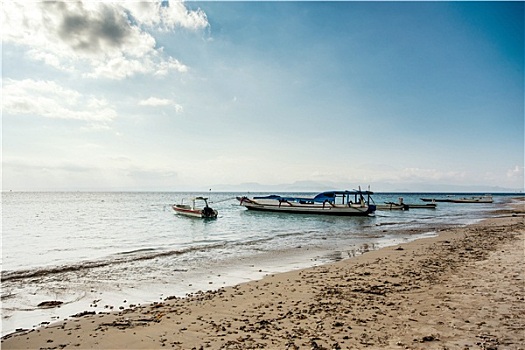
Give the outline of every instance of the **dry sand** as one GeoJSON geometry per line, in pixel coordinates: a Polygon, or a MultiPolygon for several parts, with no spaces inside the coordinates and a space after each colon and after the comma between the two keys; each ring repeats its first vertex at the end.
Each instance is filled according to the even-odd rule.
{"type": "Polygon", "coordinates": [[[2,338],[2,349],[26,348],[33,349],[155,349],[162,348],[185,349],[495,349],[525,349],[525,271],[524,252],[525,222],[523,201],[512,211],[500,212],[501,216],[476,225],[444,230],[438,236],[383,249],[329,265],[269,276],[261,280],[181,298],[167,298],[164,302],[124,310],[113,314],[80,315],[36,330],[22,331],[2,338]]]}

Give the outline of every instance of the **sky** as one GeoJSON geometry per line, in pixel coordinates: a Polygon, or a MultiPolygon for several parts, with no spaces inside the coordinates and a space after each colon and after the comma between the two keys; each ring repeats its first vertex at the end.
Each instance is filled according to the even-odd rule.
{"type": "Polygon", "coordinates": [[[262,188],[315,190],[328,185],[342,190],[371,185],[375,191],[403,190],[494,189],[524,190],[524,2],[252,2],[98,1],[60,2],[2,1],[2,189],[15,191],[90,190],[162,191],[257,190],[262,188]]]}

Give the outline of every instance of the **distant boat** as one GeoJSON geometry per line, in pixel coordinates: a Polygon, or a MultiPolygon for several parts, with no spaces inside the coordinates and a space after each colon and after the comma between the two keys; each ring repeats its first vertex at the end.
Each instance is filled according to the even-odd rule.
{"type": "Polygon", "coordinates": [[[421,198],[422,201],[427,202],[439,202],[460,203],[493,203],[493,199],[491,195],[486,195],[482,196],[476,196],[472,197],[456,198],[452,197],[442,198],[421,198]]]}
{"type": "Polygon", "coordinates": [[[211,219],[217,218],[218,212],[219,211],[215,210],[208,206],[208,201],[207,203],[208,198],[202,197],[195,197],[190,200],[192,204],[184,204],[184,200],[179,204],[172,205],[173,210],[178,214],[192,217],[201,218],[213,218],[211,219]],[[198,202],[204,205],[202,206],[197,206],[198,202]]]}
{"type": "Polygon", "coordinates": [[[379,205],[377,205],[377,210],[399,210],[420,209],[435,209],[437,205],[435,203],[419,204],[407,204],[403,202],[403,198],[399,196],[399,200],[398,203],[392,202],[385,202],[385,204],[379,205]]]}
{"type": "Polygon", "coordinates": [[[437,204],[433,203],[428,203],[424,204],[407,204],[410,210],[411,209],[435,209],[437,206],[437,204]]]}
{"type": "Polygon", "coordinates": [[[372,215],[376,209],[376,205],[370,203],[373,192],[360,190],[348,191],[331,191],[320,193],[311,198],[295,197],[285,197],[277,195],[273,195],[249,198],[245,196],[237,198],[241,205],[245,207],[249,210],[287,213],[310,214],[335,215],[342,216],[365,216],[372,215]]]}
{"type": "Polygon", "coordinates": [[[422,201],[427,202],[452,202],[453,200],[449,198],[420,198],[422,201]]]}
{"type": "Polygon", "coordinates": [[[377,210],[409,210],[409,205],[401,203],[387,202],[384,203],[386,204],[380,204],[376,205],[377,210]]]}
{"type": "Polygon", "coordinates": [[[453,203],[493,203],[493,199],[492,196],[488,195],[484,195],[486,196],[479,196],[464,198],[455,199],[454,198],[453,203]]]}

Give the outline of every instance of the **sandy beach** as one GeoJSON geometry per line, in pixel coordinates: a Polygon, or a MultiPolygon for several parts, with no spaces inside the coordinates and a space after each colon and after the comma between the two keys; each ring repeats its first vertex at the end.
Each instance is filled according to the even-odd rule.
{"type": "Polygon", "coordinates": [[[514,209],[497,211],[498,216],[470,226],[443,230],[438,236],[369,252],[358,257],[323,266],[268,276],[261,280],[191,295],[184,298],[170,297],[161,302],[148,305],[137,305],[112,313],[81,313],[39,329],[22,330],[4,337],[1,344],[3,349],[155,349],[163,348],[184,349],[496,349],[525,349],[525,228],[524,205],[522,200],[514,209]]]}

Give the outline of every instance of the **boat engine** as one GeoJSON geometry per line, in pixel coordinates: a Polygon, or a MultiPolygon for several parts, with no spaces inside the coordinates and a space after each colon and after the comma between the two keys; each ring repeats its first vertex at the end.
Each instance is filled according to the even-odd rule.
{"type": "Polygon", "coordinates": [[[214,216],[214,212],[213,209],[207,206],[203,208],[202,212],[205,218],[206,217],[212,217],[214,216]]]}

